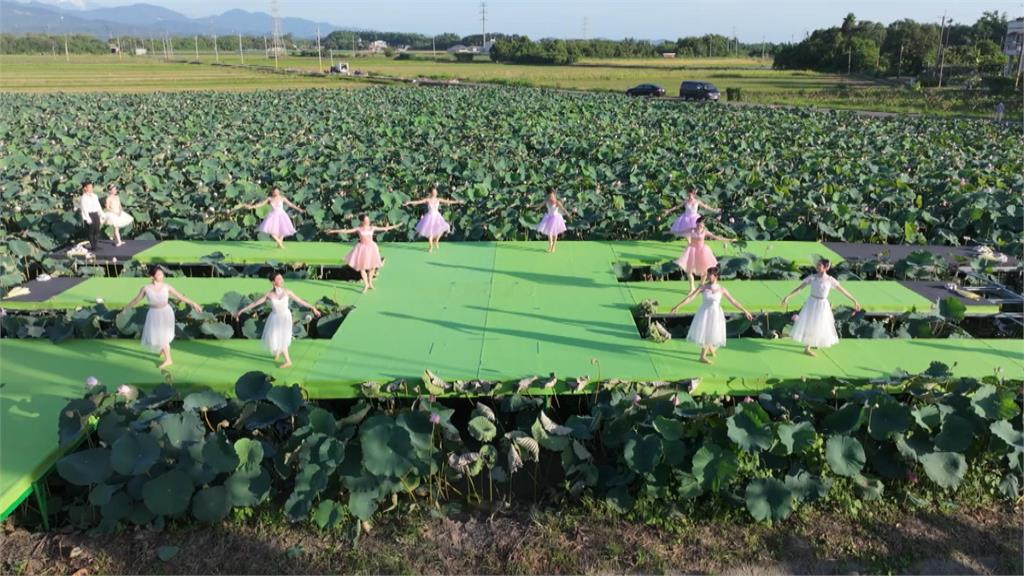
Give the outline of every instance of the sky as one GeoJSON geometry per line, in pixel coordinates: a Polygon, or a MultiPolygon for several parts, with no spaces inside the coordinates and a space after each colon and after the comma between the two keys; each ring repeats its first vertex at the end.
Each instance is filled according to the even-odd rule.
{"type": "MultiPolygon", "coordinates": [[[[664,39],[715,33],[737,37],[746,42],[772,41],[787,42],[801,39],[811,30],[837,25],[851,11],[860,19],[887,23],[904,18],[938,22],[944,14],[959,23],[972,24],[984,11],[997,10],[1008,13],[1010,19],[1024,15],[1024,0],[641,0],[487,0],[487,31],[526,34],[533,38],[550,37],[575,38],[586,37],[664,39]]],[[[452,31],[463,36],[481,31],[480,0],[278,0],[280,15],[328,22],[341,27],[434,34],[452,31]]],[[[270,0],[50,0],[51,2],[99,7],[122,5],[143,1],[173,9],[192,17],[207,16],[235,8],[270,12],[270,0]]]]}

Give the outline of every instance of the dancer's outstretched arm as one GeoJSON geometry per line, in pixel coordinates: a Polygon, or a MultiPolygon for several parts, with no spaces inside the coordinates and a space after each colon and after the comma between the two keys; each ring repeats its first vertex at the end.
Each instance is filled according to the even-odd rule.
{"type": "Polygon", "coordinates": [[[855,311],[860,311],[861,307],[859,303],[855,297],[850,294],[838,281],[834,281],[834,285],[836,289],[850,300],[854,305],[855,311]]]}
{"type": "Polygon", "coordinates": [[[384,232],[392,230],[400,227],[404,224],[400,223],[399,224],[382,227],[378,227],[376,226],[372,227],[375,232],[384,232]]]}
{"type": "Polygon", "coordinates": [[[559,207],[567,219],[571,219],[571,216],[569,212],[562,203],[561,201],[556,199],[555,201],[557,206],[559,207]]]}
{"type": "Polygon", "coordinates": [[[238,311],[233,314],[234,319],[238,319],[241,315],[246,313],[250,310],[266,302],[270,294],[269,292],[258,299],[252,302],[238,311]]]}
{"type": "Polygon", "coordinates": [[[333,229],[324,231],[325,234],[349,234],[357,232],[359,228],[350,228],[348,229],[333,229]]]}
{"type": "Polygon", "coordinates": [[[732,243],[736,241],[736,239],[719,236],[709,231],[706,231],[706,235],[711,238],[715,240],[732,243]]]}
{"type": "Polygon", "coordinates": [[[697,201],[698,206],[703,208],[710,212],[719,214],[723,211],[719,208],[715,208],[707,204],[700,200],[697,201]]]}
{"type": "Polygon", "coordinates": [[[295,210],[300,213],[305,214],[305,212],[303,209],[296,205],[286,198],[282,196],[282,199],[284,203],[295,210]]]}
{"type": "Polygon", "coordinates": [[[404,203],[403,202],[403,206],[408,206],[419,205],[424,204],[428,202],[428,198],[422,198],[424,199],[408,201],[404,203]]]}
{"type": "Polygon", "coordinates": [[[670,313],[676,313],[678,310],[680,308],[691,302],[701,290],[702,286],[694,289],[681,301],[670,310],[670,313]]]}
{"type": "Polygon", "coordinates": [[[685,207],[685,202],[672,207],[663,213],[665,217],[680,209],[684,207],[685,207]]]}
{"type": "Polygon", "coordinates": [[[140,288],[140,289],[137,295],[127,304],[126,304],[122,310],[122,312],[135,307],[145,296],[145,286],[140,288]]]}
{"type": "Polygon", "coordinates": [[[251,204],[245,204],[241,205],[242,208],[255,209],[265,205],[269,203],[270,200],[269,197],[257,203],[251,204]]]}
{"type": "Polygon", "coordinates": [[[440,203],[448,205],[452,205],[463,204],[466,202],[460,200],[450,199],[439,199],[440,203]]]}
{"type": "Polygon", "coordinates": [[[810,283],[810,279],[808,278],[801,282],[798,286],[791,291],[785,295],[781,302],[783,306],[787,306],[790,298],[794,295],[799,292],[810,283]]]}
{"type": "Polygon", "coordinates": [[[321,315],[320,311],[314,306],[306,302],[300,298],[293,292],[287,289],[284,291],[296,302],[302,306],[312,311],[316,317],[320,317],[321,315]]]}
{"type": "Polygon", "coordinates": [[[753,318],[752,314],[747,310],[738,301],[734,299],[728,291],[724,288],[722,288],[723,295],[735,307],[743,312],[745,316],[748,320],[752,320],[753,318]]]}
{"type": "Polygon", "coordinates": [[[170,294],[179,300],[191,306],[197,313],[202,311],[201,307],[196,303],[183,295],[171,286],[167,285],[168,290],[170,294]]]}

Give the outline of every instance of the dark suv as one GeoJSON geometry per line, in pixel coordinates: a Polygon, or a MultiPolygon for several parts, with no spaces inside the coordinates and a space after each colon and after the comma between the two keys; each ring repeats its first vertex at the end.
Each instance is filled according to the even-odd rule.
{"type": "Polygon", "coordinates": [[[631,96],[644,96],[659,97],[664,96],[666,92],[665,89],[660,86],[652,84],[642,84],[626,90],[626,95],[631,96]]]}
{"type": "Polygon", "coordinates": [[[680,86],[679,97],[685,100],[701,100],[718,101],[720,97],[720,92],[714,85],[705,82],[689,81],[683,81],[680,86]]]}

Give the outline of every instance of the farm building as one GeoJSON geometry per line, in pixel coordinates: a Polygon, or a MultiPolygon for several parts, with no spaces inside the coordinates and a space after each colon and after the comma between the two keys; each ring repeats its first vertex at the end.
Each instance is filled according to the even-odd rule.
{"type": "Polygon", "coordinates": [[[377,40],[370,43],[369,48],[369,52],[381,52],[387,49],[388,45],[386,41],[381,40],[377,40]]]}

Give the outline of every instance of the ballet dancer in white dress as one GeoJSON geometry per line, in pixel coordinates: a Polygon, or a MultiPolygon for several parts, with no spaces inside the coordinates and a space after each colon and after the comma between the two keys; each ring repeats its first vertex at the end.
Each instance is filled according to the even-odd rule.
{"type": "Polygon", "coordinates": [[[159,351],[164,361],[158,368],[167,368],[173,364],[170,345],[175,336],[175,321],[174,310],[168,301],[171,296],[191,306],[197,313],[201,311],[201,307],[164,282],[164,272],[158,266],[152,266],[150,270],[151,282],[143,286],[135,298],[124,307],[123,313],[136,306],[143,298],[147,299],[149,307],[142,332],[141,341],[142,345],[154,351],[159,351]]]}
{"type": "Polygon", "coordinates": [[[108,186],[108,195],[105,201],[105,211],[103,215],[103,223],[113,228],[113,233],[116,247],[124,245],[120,235],[120,229],[129,226],[133,221],[133,217],[122,209],[118,189],[115,185],[108,186]]]}
{"type": "Polygon", "coordinates": [[[733,306],[742,311],[748,320],[753,320],[752,314],[748,311],[723,287],[718,282],[718,267],[713,267],[707,270],[707,281],[689,293],[681,302],[671,309],[672,314],[693,300],[698,294],[702,294],[702,302],[693,319],[686,338],[700,347],[700,362],[711,364],[708,355],[715,357],[717,348],[726,346],[727,337],[725,316],[721,306],[721,300],[724,296],[733,306]]]}
{"type": "Polygon", "coordinates": [[[279,366],[283,369],[291,367],[292,363],[289,353],[289,347],[293,337],[293,318],[289,305],[290,299],[310,310],[317,317],[321,316],[320,311],[314,306],[306,302],[297,296],[290,290],[284,287],[284,279],[280,273],[275,273],[270,278],[273,288],[263,296],[241,309],[233,315],[236,320],[243,314],[256,307],[266,302],[270,302],[272,310],[265,323],[262,335],[262,342],[265,348],[273,354],[276,362],[283,354],[285,362],[279,366]]]}
{"type": "Polygon", "coordinates": [[[859,302],[833,277],[827,274],[831,263],[826,259],[821,259],[816,265],[817,273],[807,277],[794,289],[782,299],[783,306],[788,306],[789,299],[806,286],[811,286],[810,296],[805,302],[791,330],[791,338],[805,345],[804,352],[811,356],[817,356],[812,348],[825,348],[835,345],[839,341],[831,305],[828,299],[830,290],[834,288],[852,301],[855,311],[861,310],[859,302]]]}

